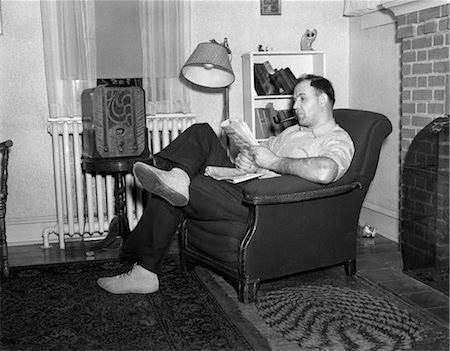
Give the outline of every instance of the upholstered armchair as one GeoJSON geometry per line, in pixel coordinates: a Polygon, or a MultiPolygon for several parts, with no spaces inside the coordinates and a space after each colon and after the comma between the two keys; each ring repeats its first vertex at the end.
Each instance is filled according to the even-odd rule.
{"type": "Polygon", "coordinates": [[[350,133],[355,145],[355,154],[349,170],[340,180],[331,184],[323,185],[310,182],[295,176],[284,175],[274,178],[249,181],[244,188],[243,201],[249,208],[249,213],[246,223],[217,222],[213,224],[198,222],[188,218],[184,223],[181,238],[181,257],[183,265],[188,268],[200,263],[222,274],[236,286],[239,300],[245,303],[256,301],[258,289],[262,281],[315,269],[342,264],[348,277],[356,273],[356,238],[361,207],[376,170],[383,140],[392,132],[391,122],[384,116],[373,112],[345,109],[339,109],[334,111],[337,123],[350,133]]]}
{"type": "Polygon", "coordinates": [[[0,210],[0,239],[1,259],[1,263],[2,273],[5,277],[9,276],[8,255],[8,251],[6,237],[6,227],[5,223],[6,207],[6,202],[8,193],[7,190],[8,166],[9,151],[13,144],[12,140],[7,140],[7,141],[0,143],[0,210]]]}

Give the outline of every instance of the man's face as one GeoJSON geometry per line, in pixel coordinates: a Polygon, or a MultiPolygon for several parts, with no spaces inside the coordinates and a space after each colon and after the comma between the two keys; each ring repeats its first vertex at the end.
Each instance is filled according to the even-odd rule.
{"type": "Polygon", "coordinates": [[[293,107],[294,109],[300,125],[307,127],[312,127],[319,122],[318,117],[322,110],[320,103],[320,98],[315,89],[310,85],[310,81],[305,80],[299,84],[295,87],[293,95],[294,103],[293,107]]]}

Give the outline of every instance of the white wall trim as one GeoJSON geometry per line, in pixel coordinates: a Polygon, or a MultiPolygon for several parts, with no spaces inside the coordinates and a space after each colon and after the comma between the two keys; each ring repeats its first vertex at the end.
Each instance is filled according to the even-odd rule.
{"type": "Polygon", "coordinates": [[[393,12],[395,16],[398,16],[414,12],[420,11],[426,9],[449,4],[449,0],[395,0],[383,2],[381,6],[386,9],[388,9],[393,12]]]}
{"type": "Polygon", "coordinates": [[[26,217],[6,217],[6,233],[8,246],[35,244],[42,244],[42,232],[45,227],[51,226],[56,223],[56,216],[48,215],[49,216],[26,217]]]}
{"type": "Polygon", "coordinates": [[[398,210],[396,211],[382,207],[378,205],[366,201],[363,203],[363,207],[372,210],[376,212],[398,220],[399,218],[399,212],[398,210]]]}
{"type": "Polygon", "coordinates": [[[395,242],[399,242],[399,212],[394,210],[388,209],[372,203],[365,201],[361,210],[360,221],[361,225],[367,224],[375,228],[377,235],[381,235],[395,242]]]}
{"type": "Polygon", "coordinates": [[[10,226],[26,224],[35,223],[41,223],[56,222],[56,216],[54,215],[45,215],[47,216],[27,217],[7,217],[6,219],[6,223],[8,227],[10,226]]]}
{"type": "MultiPolygon", "coordinates": [[[[8,246],[31,245],[38,244],[42,244],[44,232],[51,236],[48,240],[49,243],[59,243],[59,234],[54,232],[48,233],[49,229],[57,227],[57,220],[56,216],[50,215],[48,216],[26,217],[8,217],[6,221],[7,226],[6,233],[8,246]]],[[[96,233],[92,235],[87,234],[83,236],[83,241],[97,240],[107,235],[96,233]]],[[[80,235],[68,236],[70,235],[65,234],[64,239],[65,241],[80,240],[80,235]]]]}
{"type": "Polygon", "coordinates": [[[418,11],[443,5],[447,5],[449,4],[448,0],[395,0],[385,2],[380,5],[380,9],[362,15],[360,25],[361,29],[363,30],[396,22],[396,17],[401,15],[418,11]]]}
{"type": "Polygon", "coordinates": [[[363,30],[368,29],[379,26],[390,24],[396,22],[396,19],[390,11],[381,9],[377,11],[366,14],[362,16],[361,17],[360,28],[363,30]]]}

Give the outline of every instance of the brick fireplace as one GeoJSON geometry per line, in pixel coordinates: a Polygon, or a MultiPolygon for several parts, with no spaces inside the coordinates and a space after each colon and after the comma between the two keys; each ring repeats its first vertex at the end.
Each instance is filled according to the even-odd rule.
{"type": "Polygon", "coordinates": [[[425,270],[431,268],[443,272],[448,287],[449,245],[449,133],[449,60],[450,41],[449,4],[426,8],[426,3],[433,5],[433,1],[403,1],[403,10],[398,7],[402,1],[390,1],[392,7],[387,6],[397,17],[397,37],[401,42],[401,70],[402,78],[401,105],[402,109],[401,120],[401,150],[400,219],[400,241],[402,249],[405,273],[418,269],[425,270]]]}

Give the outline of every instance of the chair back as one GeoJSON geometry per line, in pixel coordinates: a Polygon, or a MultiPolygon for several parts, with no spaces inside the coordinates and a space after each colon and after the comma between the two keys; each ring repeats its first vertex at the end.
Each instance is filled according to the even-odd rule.
{"type": "Polygon", "coordinates": [[[2,198],[6,198],[7,194],[7,187],[8,169],[9,149],[12,147],[13,143],[10,139],[6,141],[0,143],[0,194],[2,198]]]}
{"type": "Polygon", "coordinates": [[[340,181],[344,183],[353,180],[358,180],[364,183],[369,183],[373,180],[377,166],[380,153],[381,146],[384,140],[392,132],[392,125],[388,118],[381,114],[374,112],[350,109],[335,109],[334,114],[337,123],[348,132],[353,140],[355,148],[355,154],[349,169],[340,181]]]}

